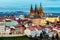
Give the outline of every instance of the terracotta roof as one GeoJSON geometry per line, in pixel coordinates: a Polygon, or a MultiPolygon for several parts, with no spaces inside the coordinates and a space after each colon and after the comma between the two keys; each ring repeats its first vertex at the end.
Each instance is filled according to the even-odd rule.
{"type": "Polygon", "coordinates": [[[41,27],[37,27],[38,30],[41,30],[43,28],[41,27]]]}
{"type": "Polygon", "coordinates": [[[55,28],[58,30],[60,30],[60,26],[55,28]]]}
{"type": "Polygon", "coordinates": [[[28,29],[32,30],[35,30],[35,26],[33,26],[28,29]]]}
{"type": "Polygon", "coordinates": [[[10,16],[9,19],[14,20],[15,20],[15,17],[14,16],[10,16]]]}
{"type": "Polygon", "coordinates": [[[11,31],[14,30],[16,29],[10,28],[11,31]]]}
{"type": "Polygon", "coordinates": [[[15,28],[17,28],[22,27],[20,25],[16,25],[15,28]]]}
{"type": "Polygon", "coordinates": [[[6,19],[5,17],[1,17],[0,15],[0,22],[1,22],[6,19]]]}
{"type": "Polygon", "coordinates": [[[3,22],[4,20],[5,19],[0,19],[0,22],[3,22]]]}
{"type": "Polygon", "coordinates": [[[52,30],[49,32],[57,32],[57,30],[52,30]]]}

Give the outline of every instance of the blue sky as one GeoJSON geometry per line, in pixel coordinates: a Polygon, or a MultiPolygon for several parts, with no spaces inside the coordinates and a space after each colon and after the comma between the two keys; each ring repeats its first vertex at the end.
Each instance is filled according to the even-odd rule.
{"type": "Polygon", "coordinates": [[[24,6],[27,7],[29,7],[32,3],[33,5],[36,4],[39,6],[40,2],[42,3],[43,7],[60,7],[60,0],[0,0],[0,7],[5,7],[3,8],[9,7],[7,8],[14,7],[23,8],[24,6]]]}
{"type": "Polygon", "coordinates": [[[33,6],[33,8],[36,3],[38,7],[39,6],[41,1],[43,7],[60,7],[60,0],[0,0],[0,8],[9,9],[26,9],[30,8],[31,3],[33,6]]]}

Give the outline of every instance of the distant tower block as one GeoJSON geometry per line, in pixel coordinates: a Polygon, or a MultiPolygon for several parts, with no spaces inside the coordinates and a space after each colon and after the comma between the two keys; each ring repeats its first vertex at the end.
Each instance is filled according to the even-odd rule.
{"type": "Polygon", "coordinates": [[[33,8],[31,4],[30,13],[30,17],[33,18],[35,14],[33,8]]]}
{"type": "Polygon", "coordinates": [[[39,14],[40,17],[43,17],[44,15],[43,9],[41,4],[40,2],[39,14]]]}

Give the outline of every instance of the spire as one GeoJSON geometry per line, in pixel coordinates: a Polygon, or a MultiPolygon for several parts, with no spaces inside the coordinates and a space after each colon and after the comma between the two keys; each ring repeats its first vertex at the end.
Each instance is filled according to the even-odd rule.
{"type": "Polygon", "coordinates": [[[42,3],[40,3],[40,7],[41,11],[43,8],[42,7],[42,3]]]}
{"type": "Polygon", "coordinates": [[[40,2],[40,7],[42,7],[41,3],[40,2]]]}
{"type": "Polygon", "coordinates": [[[39,13],[40,17],[43,17],[44,15],[43,9],[41,3],[40,4],[39,13]]]}
{"type": "Polygon", "coordinates": [[[37,7],[35,3],[35,13],[37,11],[37,7]]]}
{"type": "Polygon", "coordinates": [[[35,13],[34,15],[34,11],[32,6],[31,4],[30,13],[30,17],[34,17],[35,13]]]}
{"type": "Polygon", "coordinates": [[[33,8],[31,3],[31,6],[30,11],[33,11],[33,8]]]}
{"type": "Polygon", "coordinates": [[[36,3],[35,5],[35,9],[34,12],[35,10],[35,15],[38,15],[38,9],[36,3]]]}

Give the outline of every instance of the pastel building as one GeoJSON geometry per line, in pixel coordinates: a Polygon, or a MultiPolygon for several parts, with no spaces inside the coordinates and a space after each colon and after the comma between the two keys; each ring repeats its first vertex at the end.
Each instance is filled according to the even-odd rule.
{"type": "Polygon", "coordinates": [[[51,22],[57,23],[58,22],[60,18],[59,17],[55,17],[51,18],[52,17],[46,17],[45,20],[51,22]]]}
{"type": "Polygon", "coordinates": [[[3,34],[5,31],[5,22],[4,18],[0,17],[0,34],[3,34]]]}

